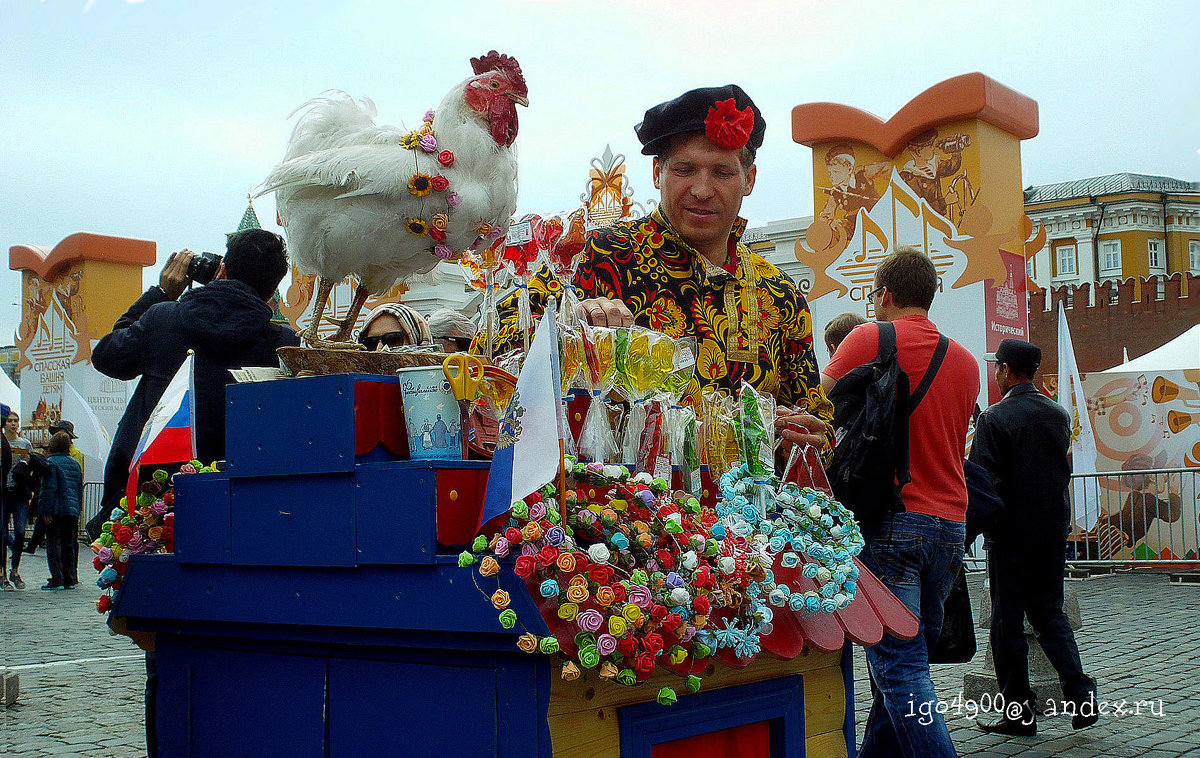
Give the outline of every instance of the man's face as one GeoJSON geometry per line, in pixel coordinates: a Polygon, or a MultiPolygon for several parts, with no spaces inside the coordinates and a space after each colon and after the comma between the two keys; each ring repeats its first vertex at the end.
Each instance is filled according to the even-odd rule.
{"type": "Polygon", "coordinates": [[[849,185],[853,169],[853,163],[844,156],[838,156],[828,163],[828,170],[832,186],[844,186],[849,185]]]}
{"type": "Polygon", "coordinates": [[[1006,363],[997,362],[995,365],[995,381],[1001,392],[1007,391],[1009,384],[1009,369],[1006,363]]]}
{"type": "Polygon", "coordinates": [[[674,141],[666,159],[655,159],[653,169],[654,186],[660,190],[662,207],[668,218],[687,243],[700,250],[725,242],[740,210],[742,199],[751,193],[755,182],[756,167],[743,168],[739,159],[740,151],[723,149],[714,145],[704,134],[694,134],[674,141]]]}

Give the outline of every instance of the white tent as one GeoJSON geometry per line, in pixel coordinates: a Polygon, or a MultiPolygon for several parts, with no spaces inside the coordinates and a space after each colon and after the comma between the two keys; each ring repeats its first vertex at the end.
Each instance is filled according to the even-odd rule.
{"type": "Polygon", "coordinates": [[[21,401],[21,397],[20,390],[10,377],[6,371],[0,370],[0,403],[6,404],[12,409],[20,413],[21,401]]]}
{"type": "Polygon", "coordinates": [[[1200,368],[1200,325],[1195,325],[1185,333],[1155,350],[1099,373],[1139,373],[1194,369],[1200,368]]]}

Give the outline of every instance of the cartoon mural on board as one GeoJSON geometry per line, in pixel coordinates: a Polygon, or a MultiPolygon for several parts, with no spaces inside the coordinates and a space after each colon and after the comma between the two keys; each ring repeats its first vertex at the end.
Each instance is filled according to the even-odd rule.
{"type": "Polygon", "coordinates": [[[1200,369],[1146,373],[1103,372],[1083,376],[1083,384],[1099,454],[1095,470],[1128,473],[1098,477],[1098,505],[1101,514],[1095,528],[1081,538],[1093,547],[1095,557],[1112,560],[1183,559],[1200,557],[1200,514],[1196,478],[1176,473],[1144,474],[1145,470],[1200,469],[1200,369]]]}

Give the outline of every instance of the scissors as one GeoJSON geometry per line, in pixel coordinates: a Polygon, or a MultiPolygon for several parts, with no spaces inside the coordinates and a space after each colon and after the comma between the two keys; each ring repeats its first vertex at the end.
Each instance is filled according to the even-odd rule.
{"type": "Polygon", "coordinates": [[[485,366],[482,360],[476,356],[464,353],[454,353],[444,359],[442,368],[456,399],[461,402],[470,402],[474,400],[485,371],[485,366]]]}
{"type": "Polygon", "coordinates": [[[442,363],[443,372],[459,405],[460,411],[460,425],[463,443],[463,459],[469,456],[469,442],[472,435],[467,432],[470,422],[470,411],[485,372],[485,364],[480,358],[464,353],[455,353],[446,357],[442,363]]]}

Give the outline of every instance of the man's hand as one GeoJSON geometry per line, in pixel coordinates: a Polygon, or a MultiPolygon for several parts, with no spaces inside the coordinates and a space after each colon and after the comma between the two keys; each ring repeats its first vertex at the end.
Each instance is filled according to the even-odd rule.
{"type": "Polygon", "coordinates": [[[634,320],[631,312],[623,301],[618,299],[598,298],[583,300],[578,307],[578,315],[593,326],[615,328],[632,326],[634,320]]]}
{"type": "Polygon", "coordinates": [[[782,442],[780,450],[785,459],[790,454],[792,445],[799,445],[808,444],[820,451],[825,443],[825,433],[827,426],[822,420],[800,408],[793,408],[786,406],[778,406],[777,411],[776,427],[782,442]]]}
{"type": "Polygon", "coordinates": [[[194,254],[189,250],[184,250],[172,253],[169,257],[160,275],[159,287],[170,300],[176,300],[183,292],[187,283],[187,271],[194,254]]]}

